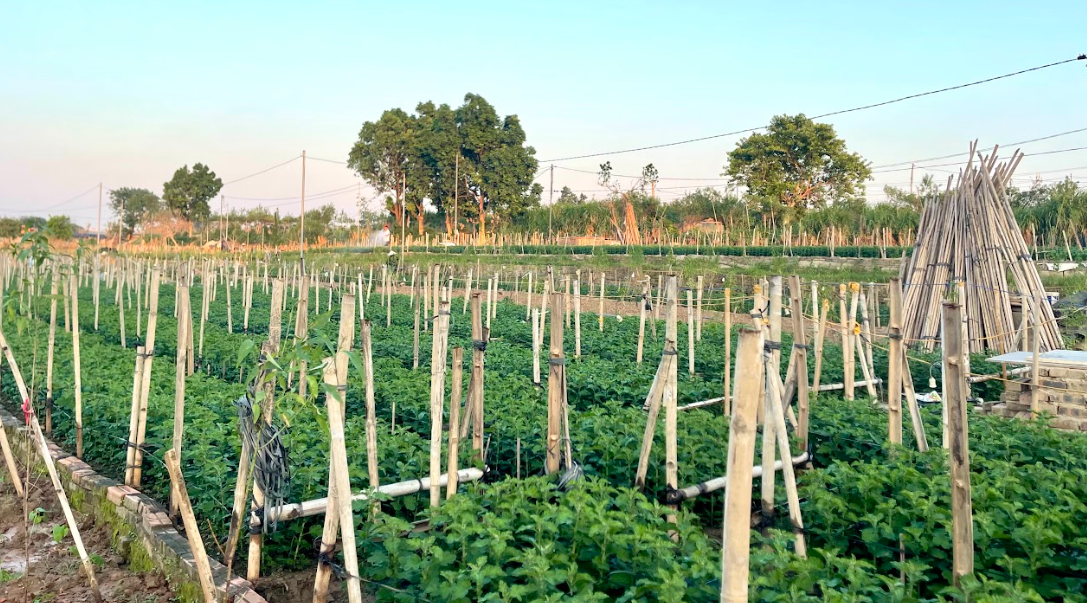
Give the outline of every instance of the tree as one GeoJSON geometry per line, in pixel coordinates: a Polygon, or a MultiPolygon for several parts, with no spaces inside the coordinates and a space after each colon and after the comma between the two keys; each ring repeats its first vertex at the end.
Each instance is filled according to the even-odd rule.
{"type": "Polygon", "coordinates": [[[559,198],[557,199],[557,203],[562,204],[562,203],[573,204],[583,203],[586,199],[585,195],[581,193],[580,197],[576,194],[567,186],[563,186],[560,192],[559,198]]]}
{"type": "MultiPolygon", "coordinates": [[[[205,220],[210,214],[210,209],[208,201],[217,195],[223,186],[221,179],[201,163],[196,163],[190,171],[187,165],[177,170],[170,181],[164,183],[163,195],[162,199],[173,212],[191,222],[205,220]]],[[[190,237],[192,234],[192,227],[190,223],[190,237]]]]}
{"type": "Polygon", "coordinates": [[[135,227],[151,215],[160,210],[161,204],[159,197],[147,189],[139,188],[123,187],[110,191],[110,206],[119,217],[125,232],[129,237],[134,233],[135,227]]]}
{"type": "Polygon", "coordinates": [[[416,118],[400,108],[385,110],[377,122],[365,122],[360,130],[359,136],[348,155],[348,167],[381,193],[393,192],[394,196],[389,208],[399,227],[405,220],[404,201],[406,173],[409,163],[415,154],[416,118]]]}
{"type": "Polygon", "coordinates": [[[21,221],[15,218],[5,217],[0,219],[0,238],[15,238],[21,236],[23,225],[21,221]]]}
{"type": "Polygon", "coordinates": [[[57,215],[55,216],[50,216],[46,222],[44,230],[49,237],[57,239],[70,239],[74,237],[76,228],[67,215],[57,215]]]}
{"type": "Polygon", "coordinates": [[[450,210],[456,207],[455,213],[459,213],[456,178],[461,147],[460,134],[458,130],[455,111],[447,104],[436,105],[428,101],[417,105],[418,135],[408,176],[409,188],[409,197],[414,197],[413,201],[418,220],[419,234],[423,232],[424,213],[423,200],[429,199],[439,214],[444,213],[447,234],[451,235],[460,229],[456,223],[459,216],[450,216],[450,210]]]}
{"type": "Polygon", "coordinates": [[[641,176],[628,188],[624,188],[619,180],[613,177],[611,163],[608,161],[600,165],[600,171],[598,175],[598,183],[610,190],[613,196],[617,198],[611,208],[612,224],[621,243],[631,245],[638,245],[642,243],[642,238],[633,202],[635,197],[635,193],[644,193],[645,185],[655,183],[658,177],[658,172],[651,162],[643,168],[641,176]],[[622,201],[623,223],[622,227],[617,212],[617,205],[622,201]]]}
{"type": "Polygon", "coordinates": [[[916,192],[907,191],[893,186],[888,185],[884,187],[884,192],[887,196],[889,202],[896,206],[905,207],[915,210],[919,212],[923,209],[924,205],[939,194],[939,187],[935,182],[934,177],[930,174],[925,174],[922,178],[916,192]]]}
{"type": "Polygon", "coordinates": [[[844,141],[837,137],[833,127],[828,124],[817,123],[800,114],[795,116],[780,115],[773,118],[765,133],[755,133],[740,141],[728,157],[729,162],[725,173],[747,188],[753,195],[774,199],[792,213],[802,214],[806,209],[816,207],[863,192],[863,182],[871,176],[869,164],[857,154],[848,152],[844,141]]]}
{"type": "Polygon", "coordinates": [[[470,93],[465,96],[463,105],[456,110],[456,122],[461,141],[463,161],[460,166],[460,176],[466,191],[475,201],[475,206],[465,214],[475,214],[478,225],[478,242],[486,242],[486,217],[489,210],[499,219],[516,217],[538,204],[543,191],[542,185],[532,183],[538,166],[533,146],[525,146],[526,135],[516,114],[500,118],[494,107],[481,96],[470,93]]]}

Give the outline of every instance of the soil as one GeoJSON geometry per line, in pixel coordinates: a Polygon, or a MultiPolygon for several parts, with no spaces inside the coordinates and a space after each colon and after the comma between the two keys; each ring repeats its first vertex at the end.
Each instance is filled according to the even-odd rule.
{"type": "MultiPolygon", "coordinates": [[[[0,603],[78,603],[95,601],[70,534],[65,533],[58,543],[54,539],[54,529],[63,530],[67,527],[62,509],[47,475],[31,475],[29,481],[29,500],[26,507],[37,521],[24,521],[24,500],[16,494],[9,479],[0,480],[0,603]],[[29,547],[27,535],[29,526],[29,547]]],[[[76,513],[79,531],[89,555],[94,563],[96,576],[104,600],[113,603],[165,603],[175,601],[174,594],[161,572],[134,572],[123,557],[111,548],[108,526],[96,525],[93,518],[76,513]]]]}

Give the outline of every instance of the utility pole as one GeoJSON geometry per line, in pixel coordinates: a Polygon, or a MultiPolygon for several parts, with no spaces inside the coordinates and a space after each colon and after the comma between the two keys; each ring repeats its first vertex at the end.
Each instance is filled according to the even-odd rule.
{"type": "Polygon", "coordinates": [[[98,208],[98,212],[96,234],[96,247],[100,244],[101,232],[101,225],[102,203],[102,184],[101,181],[99,185],[98,208]]]}
{"type": "MultiPolygon", "coordinates": [[[[404,261],[404,257],[406,253],[406,223],[407,219],[406,210],[406,173],[402,173],[402,204],[401,209],[402,221],[401,219],[402,227],[402,239],[401,244],[402,250],[400,259],[400,263],[404,261]]],[[[391,248],[391,240],[390,242],[390,250],[391,248]]]]}
{"type": "Polygon", "coordinates": [[[911,162],[910,184],[910,195],[914,194],[914,172],[915,164],[911,162]]]}
{"type": "Polygon", "coordinates": [[[305,203],[305,169],[306,151],[302,150],[302,167],[301,190],[301,203],[300,226],[299,252],[300,254],[300,263],[302,275],[305,275],[304,260],[304,225],[305,203]]]}
{"type": "Polygon", "coordinates": [[[220,199],[220,251],[224,251],[224,218],[225,196],[221,194],[220,199]]]}
{"type": "MultiPolygon", "coordinates": [[[[119,250],[121,246],[122,238],[123,219],[125,208],[125,199],[122,195],[121,200],[121,208],[120,213],[118,217],[118,244],[117,246],[119,250]]],[[[100,237],[100,230],[97,236],[100,237]]]]}
{"type": "Polygon", "coordinates": [[[456,240],[455,242],[459,244],[459,164],[460,148],[458,147],[457,153],[455,159],[455,183],[454,206],[454,233],[456,240]]]}
{"type": "Polygon", "coordinates": [[[549,203],[549,234],[548,241],[550,245],[553,241],[552,234],[553,212],[554,174],[554,166],[553,163],[550,167],[549,203]]]}

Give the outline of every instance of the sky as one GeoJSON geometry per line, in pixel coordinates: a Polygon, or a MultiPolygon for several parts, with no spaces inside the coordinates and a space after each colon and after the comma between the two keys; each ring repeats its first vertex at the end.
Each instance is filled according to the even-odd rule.
{"type": "MultiPolygon", "coordinates": [[[[0,215],[71,215],[79,225],[95,227],[99,188],[145,187],[158,194],[177,167],[203,162],[228,183],[222,190],[227,208],[270,207],[297,214],[302,184],[300,159],[258,175],[231,182],[306,154],[306,206],[330,203],[353,214],[360,198],[376,210],[375,193],[342,164],[362,125],[392,107],[412,110],[422,100],[458,106],[467,92],[481,94],[502,114],[518,114],[541,163],[540,181],[547,189],[553,163],[555,197],[563,186],[598,198],[605,195],[594,174],[607,159],[617,174],[637,174],[651,162],[661,173],[660,193],[667,202],[698,186],[724,186],[721,171],[741,135],[626,154],[553,162],[549,160],[677,141],[765,125],[776,113],[820,114],[982,79],[1075,57],[1087,51],[1087,2],[927,2],[649,2],[627,1],[471,2],[52,2],[9,2],[0,21],[0,215]]],[[[910,164],[885,166],[963,152],[975,137],[985,149],[1087,127],[1087,61],[1079,61],[986,84],[824,119],[875,168],[867,199],[879,202],[885,184],[909,188],[910,164]]],[[[1024,158],[1015,182],[1026,187],[1033,177],[1052,182],[1068,175],[1087,183],[1087,130],[1021,146],[1026,153],[1063,151],[1024,158]]],[[[955,170],[954,159],[920,162],[915,181],[928,171],[942,182],[955,170]]]]}

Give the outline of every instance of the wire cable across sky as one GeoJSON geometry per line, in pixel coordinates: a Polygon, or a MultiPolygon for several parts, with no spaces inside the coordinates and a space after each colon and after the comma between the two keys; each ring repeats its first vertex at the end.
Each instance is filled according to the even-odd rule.
{"type": "MultiPolygon", "coordinates": [[[[980,85],[1078,61],[1087,60],[1087,54],[1081,54],[1076,57],[1050,63],[966,83],[908,95],[884,101],[854,107],[811,116],[813,120],[876,108],[919,98],[980,85]]],[[[641,151],[682,145],[754,132],[766,128],[762,125],[756,127],[746,128],[733,131],[677,141],[618,150],[547,159],[540,159],[541,163],[549,163],[629,153],[641,151]]]]}

